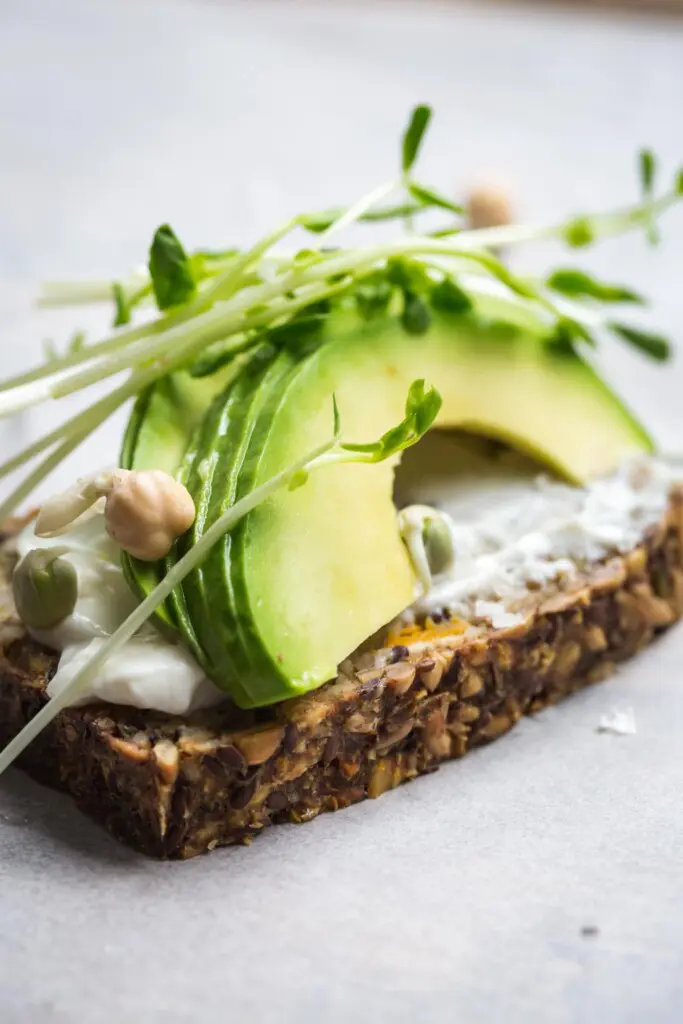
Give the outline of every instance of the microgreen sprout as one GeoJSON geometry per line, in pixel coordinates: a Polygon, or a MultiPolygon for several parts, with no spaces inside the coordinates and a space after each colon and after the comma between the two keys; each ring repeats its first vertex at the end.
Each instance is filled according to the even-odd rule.
{"type": "Polygon", "coordinates": [[[430,107],[423,105],[418,105],[413,110],[403,136],[402,145],[402,170],[405,177],[409,174],[416,160],[432,115],[430,107]]]}
{"type": "Polygon", "coordinates": [[[150,250],[149,261],[150,276],[158,309],[163,310],[183,304],[193,297],[196,291],[196,285],[190,262],[181,243],[170,226],[166,224],[159,227],[155,233],[150,250]]]}
{"type": "Polygon", "coordinates": [[[549,288],[559,293],[575,298],[588,298],[607,303],[628,303],[645,304],[644,298],[628,288],[618,285],[601,282],[580,269],[564,268],[555,271],[548,277],[546,283],[549,288]]]}
{"type": "Polygon", "coordinates": [[[124,402],[159,378],[183,368],[198,376],[208,375],[267,339],[271,344],[307,346],[325,343],[325,319],[347,304],[366,318],[395,315],[406,331],[418,334],[429,329],[433,310],[458,314],[476,308],[477,289],[494,280],[504,301],[523,306],[541,323],[548,338],[575,346],[595,346],[603,329],[655,359],[667,358],[669,344],[658,335],[612,320],[602,309],[616,302],[638,302],[640,297],[626,287],[605,283],[581,270],[561,270],[543,280],[517,275],[494,252],[537,240],[561,240],[577,248],[638,228],[652,237],[654,221],[683,195],[683,172],[678,171],[672,189],[656,194],[656,160],[647,150],[639,158],[642,200],[632,206],[606,213],[587,214],[544,225],[511,224],[475,230],[466,228],[459,205],[415,178],[415,168],[432,114],[425,104],[413,110],[401,144],[399,173],[349,206],[295,215],[248,249],[189,253],[168,224],[154,234],[147,267],[111,282],[48,285],[43,295],[42,305],[113,300],[117,329],[110,335],[59,356],[0,385],[0,417],[73,394],[122,373],[129,376],[112,394],[35,442],[0,467],[0,478],[34,457],[45,458],[0,506],[0,516],[12,511],[55,466],[124,402]],[[402,222],[428,212],[448,214],[451,222],[429,233],[400,234],[391,241],[334,249],[326,243],[353,223],[402,222]],[[303,228],[314,243],[291,253],[279,248],[287,237],[303,228]],[[157,317],[143,323],[132,322],[139,307],[156,303],[157,317]]]}

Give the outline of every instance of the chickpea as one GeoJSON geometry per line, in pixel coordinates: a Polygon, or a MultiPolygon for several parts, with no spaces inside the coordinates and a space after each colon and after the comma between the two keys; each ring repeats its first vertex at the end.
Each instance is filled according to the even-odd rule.
{"type": "Polygon", "coordinates": [[[132,471],[119,469],[112,472],[94,474],[79,481],[65,492],[53,498],[44,505],[36,521],[35,531],[37,536],[50,537],[62,534],[91,511],[94,504],[104,498],[105,527],[112,539],[124,550],[140,560],[154,561],[167,555],[176,538],[187,532],[195,518],[194,501],[186,488],[167,473],[157,470],[132,471]]]}
{"type": "Polygon", "coordinates": [[[195,518],[195,505],[187,489],[167,473],[156,470],[132,471],[118,470],[114,474],[105,505],[105,524],[108,533],[119,546],[134,557],[144,561],[154,561],[167,555],[175,540],[189,529],[195,518]]]}
{"type": "Polygon", "coordinates": [[[490,182],[481,184],[473,189],[468,197],[467,206],[468,217],[470,225],[473,229],[496,227],[510,224],[514,221],[510,197],[508,191],[503,185],[490,182]]]}

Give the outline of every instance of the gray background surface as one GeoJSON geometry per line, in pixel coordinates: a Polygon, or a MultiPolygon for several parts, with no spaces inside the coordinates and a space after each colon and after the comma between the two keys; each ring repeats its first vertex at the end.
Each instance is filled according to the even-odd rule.
{"type": "MultiPolygon", "coordinates": [[[[682,635],[675,631],[610,682],[524,723],[502,742],[385,797],[306,826],[276,828],[248,849],[231,849],[187,864],[155,864],[118,846],[58,797],[12,772],[0,780],[0,1020],[5,1024],[250,1020],[258,1022],[600,1022],[680,1021],[683,996],[682,635]],[[595,732],[601,713],[631,705],[639,733],[621,738],[595,732]],[[598,927],[597,937],[581,936],[585,925],[598,927]]],[[[141,261],[155,225],[170,219],[189,246],[242,244],[292,211],[350,200],[395,170],[397,138],[407,111],[418,100],[435,104],[437,117],[424,163],[424,177],[456,192],[491,169],[510,179],[522,215],[535,219],[629,200],[634,193],[633,152],[645,142],[657,150],[668,174],[683,157],[683,24],[499,6],[411,3],[99,3],[92,0],[0,0],[0,360],[6,373],[36,361],[44,336],[63,340],[74,326],[103,327],[97,316],[34,314],[30,305],[38,279],[109,275],[141,261]]],[[[639,238],[622,239],[586,256],[585,263],[651,294],[657,323],[683,337],[683,215],[668,218],[663,248],[652,253],[639,238]]],[[[681,448],[681,362],[662,371],[617,348],[605,352],[610,375],[668,448],[681,448]]],[[[0,424],[2,449],[18,445],[65,414],[61,407],[0,424]]],[[[70,468],[90,468],[114,459],[120,420],[91,442],[70,468]]],[[[538,267],[559,253],[531,250],[519,264],[538,267]]]]}

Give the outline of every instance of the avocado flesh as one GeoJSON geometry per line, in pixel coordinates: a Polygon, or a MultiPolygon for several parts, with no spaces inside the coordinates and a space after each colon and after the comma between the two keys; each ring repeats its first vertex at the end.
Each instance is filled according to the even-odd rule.
{"type": "MultiPolygon", "coordinates": [[[[580,482],[609,471],[629,453],[652,449],[647,435],[590,367],[573,352],[542,341],[543,328],[520,312],[520,330],[511,331],[471,315],[437,316],[426,334],[410,335],[391,317],[365,323],[352,313],[337,312],[327,326],[323,346],[301,357],[285,352],[233,377],[206,413],[209,395],[193,391],[199,384],[217,392],[217,380],[184,382],[191,392],[194,420],[166,401],[162,418],[152,404],[138,420],[124,454],[130,468],[174,468],[194,496],[199,512],[193,531],[179,541],[166,564],[151,566],[129,560],[131,582],[143,596],[226,507],[332,435],[331,394],[336,392],[345,441],[368,442],[401,420],[408,386],[422,376],[440,390],[444,401],[436,427],[463,429],[506,441],[570,480],[580,482]]],[[[282,491],[247,516],[173,594],[161,617],[178,630],[213,679],[243,707],[271,704],[316,687],[334,675],[338,663],[415,598],[415,576],[397,531],[392,492],[395,463],[347,464],[320,469],[298,491],[282,491]]]]}
{"type": "MultiPolygon", "coordinates": [[[[251,484],[256,486],[331,435],[330,395],[336,393],[345,440],[361,442],[376,438],[401,419],[408,386],[417,377],[426,377],[442,394],[443,404],[436,426],[462,428],[503,440],[538,459],[564,477],[579,482],[608,471],[630,453],[650,448],[647,436],[589,366],[573,353],[541,342],[525,331],[511,337],[466,317],[438,318],[424,336],[409,335],[389,319],[364,325],[352,320],[299,366],[274,408],[251,484]]],[[[315,687],[334,675],[338,663],[415,599],[415,577],[397,530],[392,494],[394,463],[371,465],[346,464],[319,470],[299,491],[279,493],[251,513],[231,554],[230,572],[239,595],[240,634],[234,636],[233,654],[243,689],[249,691],[255,705],[270,703],[315,687]]]]}

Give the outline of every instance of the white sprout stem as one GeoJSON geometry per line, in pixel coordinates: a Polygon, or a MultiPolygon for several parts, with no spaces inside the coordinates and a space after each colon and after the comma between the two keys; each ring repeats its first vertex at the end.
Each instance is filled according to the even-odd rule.
{"type": "Polygon", "coordinates": [[[351,206],[335,220],[319,235],[316,248],[320,249],[330,237],[358,220],[373,206],[396,190],[400,183],[400,179],[394,179],[378,186],[351,206]]]}
{"type": "Polygon", "coordinates": [[[31,459],[66,437],[79,432],[83,429],[92,430],[94,423],[98,426],[126,400],[131,397],[143,384],[136,380],[134,393],[129,390],[131,382],[117,389],[104,399],[94,405],[71,418],[48,434],[40,438],[19,452],[0,466],[0,479],[5,477],[31,459]],[[99,413],[104,414],[106,409],[106,414],[100,418],[99,413]],[[127,393],[123,397],[124,389],[127,393]]]}
{"type": "Polygon", "coordinates": [[[189,325],[182,323],[156,335],[154,340],[147,338],[89,369],[67,377],[60,373],[54,375],[55,379],[46,378],[0,393],[0,419],[50,399],[58,399],[88,387],[138,364],[159,358],[164,361],[163,372],[169,372],[169,362],[188,347],[201,349],[216,341],[225,340],[256,327],[266,326],[295,312],[312,302],[347,289],[348,283],[335,282],[330,284],[313,280],[308,288],[303,290],[293,299],[283,299],[281,283],[246,290],[238,294],[233,303],[220,303],[206,312],[194,317],[194,322],[189,325]],[[268,308],[257,314],[244,317],[249,307],[264,303],[268,299],[268,308]]]}
{"type": "Polygon", "coordinates": [[[71,435],[84,431],[86,435],[98,427],[123,404],[161,376],[170,371],[167,365],[162,368],[157,366],[136,373],[127,381],[94,405],[75,415],[48,434],[40,438],[19,452],[9,460],[0,465],[0,480],[16,469],[54,444],[71,435]]]}
{"type": "Polygon", "coordinates": [[[660,215],[680,198],[675,190],[664,195],[647,206],[639,205],[619,209],[608,213],[590,214],[585,216],[568,218],[545,225],[510,225],[460,232],[457,236],[457,244],[469,248],[496,248],[562,237],[567,228],[577,220],[584,221],[593,229],[595,239],[604,239],[613,235],[621,234],[646,224],[651,215],[660,215]]]}
{"type": "MultiPolygon", "coordinates": [[[[199,293],[195,299],[180,309],[172,310],[150,323],[126,329],[81,350],[50,361],[48,365],[35,368],[0,384],[0,395],[17,387],[48,377],[56,377],[66,370],[109,354],[132,344],[181,325],[208,309],[216,300],[233,294],[239,287],[246,269],[269,249],[298,225],[300,219],[292,218],[239,257],[232,257],[227,271],[215,274],[209,286],[199,293]]],[[[68,293],[69,284],[56,282],[43,287],[47,292],[37,300],[42,305],[77,304],[78,298],[59,300],[55,296],[68,293]]],[[[92,301],[92,296],[98,294],[102,298],[113,299],[112,282],[106,282],[106,296],[104,296],[105,282],[85,283],[81,285],[73,285],[74,294],[82,287],[85,294],[84,303],[92,301]]],[[[219,261],[216,269],[222,269],[219,261]]],[[[149,283],[147,278],[140,283],[149,283]]]]}
{"type": "MultiPolygon", "coordinates": [[[[41,402],[46,396],[45,387],[38,382],[47,377],[58,377],[57,394],[67,394],[110,374],[106,363],[99,371],[84,376],[84,382],[71,387],[60,375],[62,370],[110,351],[156,334],[162,348],[181,336],[180,326],[204,311],[211,301],[227,291],[234,298],[211,312],[216,318],[217,332],[223,332],[226,337],[243,329],[238,316],[250,306],[271,303],[295,284],[300,286],[323,280],[339,273],[358,273],[389,257],[409,254],[441,256],[447,258],[467,257],[472,250],[512,245],[560,235],[572,221],[565,220],[549,225],[517,225],[461,232],[452,240],[413,235],[392,244],[357,249],[308,268],[297,268],[275,282],[247,288],[235,295],[243,275],[250,265],[302,221],[299,216],[287,222],[237,260],[191,303],[151,324],[124,332],[36,371],[32,371],[6,384],[0,397],[0,417],[41,402]],[[29,378],[35,390],[28,388],[29,378]]],[[[669,193],[645,208],[641,206],[587,218],[597,236],[604,237],[643,225],[650,213],[661,213],[677,199],[676,193],[669,193]]],[[[136,363],[137,352],[133,358],[114,357],[112,373],[130,367],[136,363]]],[[[301,307],[293,302],[291,306],[283,305],[281,315],[301,307]]],[[[275,319],[275,315],[264,314],[263,326],[275,319]]],[[[361,216],[357,206],[367,204],[367,197],[355,206],[355,217],[361,216]]]]}
{"type": "MultiPolygon", "coordinates": [[[[227,271],[213,279],[211,285],[195,300],[179,311],[172,312],[152,324],[122,332],[113,338],[56,361],[60,366],[73,365],[94,357],[96,350],[104,351],[104,346],[122,344],[135,340],[142,335],[189,318],[226,284],[226,278],[232,281],[238,268],[243,269],[265,252],[306,218],[299,216],[288,221],[269,235],[236,261],[232,258],[227,271]]],[[[482,229],[460,231],[457,236],[457,246],[461,248],[494,248],[559,237],[576,218],[565,219],[545,225],[511,225],[482,229]]],[[[601,214],[590,214],[581,218],[591,225],[596,235],[602,238],[642,226],[653,215],[661,214],[678,199],[678,192],[669,192],[646,206],[637,205],[601,214]]],[[[372,205],[371,199],[396,186],[396,181],[379,187],[352,207],[326,230],[331,232],[362,216],[372,205]]],[[[429,252],[447,255],[451,252],[448,241],[427,237],[415,236],[398,245],[404,251],[421,251],[421,243],[438,243],[429,252]],[[439,241],[445,241],[444,245],[438,246],[439,241]]],[[[56,291],[69,288],[68,283],[46,286],[56,291]]],[[[104,282],[93,282],[92,292],[106,288],[104,282]]],[[[85,282],[82,286],[72,285],[74,291],[81,287],[87,292],[91,283],[85,282]]],[[[111,298],[111,281],[106,286],[111,298]]],[[[40,368],[36,373],[43,373],[46,369],[40,368]]],[[[22,382],[24,378],[17,378],[16,383],[22,382]]],[[[6,389],[10,381],[1,387],[6,389]]]]}
{"type": "Polygon", "coordinates": [[[146,324],[120,331],[83,349],[52,360],[45,364],[0,383],[0,401],[3,393],[10,392],[15,388],[48,377],[59,378],[64,371],[81,364],[99,358],[164,330],[172,318],[165,316],[146,324]]]}
{"type": "Polygon", "coordinates": [[[110,417],[117,409],[151,383],[172,370],[173,366],[155,367],[134,375],[111,394],[44,437],[38,440],[0,467],[0,478],[4,477],[24,462],[36,456],[64,437],[63,443],[41,462],[10,494],[0,505],[0,522],[15,512],[24,499],[70,454],[110,417]]]}
{"type": "MultiPolygon", "coordinates": [[[[174,353],[173,358],[166,358],[163,362],[136,373],[126,382],[108,396],[25,449],[0,467],[0,479],[24,462],[38,454],[63,437],[77,435],[75,444],[60,457],[45,459],[29,477],[19,485],[0,506],[0,521],[12,513],[37,484],[41,482],[68,455],[124,403],[161,377],[178,369],[203,347],[205,339],[193,337],[174,353]]],[[[348,286],[339,282],[315,294],[314,298],[339,292],[348,286]]],[[[306,305],[311,300],[310,296],[301,301],[300,305],[306,305]]],[[[236,344],[234,354],[238,354],[243,346],[236,344]]]]}
{"type": "MultiPolygon", "coordinates": [[[[69,436],[34,469],[14,490],[0,505],[0,522],[4,521],[32,492],[34,488],[87,438],[93,428],[90,425],[87,429],[69,436]]],[[[98,426],[102,421],[98,421],[94,426],[98,426]]]]}
{"type": "MultiPolygon", "coordinates": [[[[82,282],[62,281],[48,281],[43,283],[37,299],[37,306],[46,308],[70,305],[87,305],[114,301],[113,280],[91,280],[82,282]]],[[[150,280],[147,268],[142,268],[132,272],[127,280],[120,282],[125,294],[131,293],[148,285],[150,280]]]]}
{"type": "Polygon", "coordinates": [[[192,353],[185,346],[172,362],[156,366],[137,373],[108,396],[91,407],[78,414],[47,435],[30,445],[0,467],[0,479],[62,439],[66,442],[39,465],[0,505],[0,521],[13,513],[26,496],[77,447],[121,406],[159,378],[176,369],[192,353]],[[66,445],[71,439],[75,443],[66,445]]]}
{"type": "Polygon", "coordinates": [[[339,439],[332,438],[295,462],[288,468],[275,475],[237,502],[222,515],[190,550],[171,568],[163,579],[103,644],[101,648],[59,693],[55,695],[0,753],[0,774],[5,771],[35,737],[55,718],[57,714],[85,692],[97,673],[112,654],[130,639],[150,617],[161,603],[206,556],[212,546],[254,508],[295,478],[297,474],[315,469],[317,460],[336,446],[339,439]]]}
{"type": "MultiPolygon", "coordinates": [[[[178,352],[201,350],[212,343],[243,335],[252,329],[269,325],[316,300],[344,290],[349,284],[337,282],[323,287],[314,285],[291,301],[275,296],[266,310],[249,316],[240,311],[227,315],[223,308],[224,302],[195,318],[193,323],[188,327],[181,325],[167,332],[153,343],[141,345],[133,352],[123,353],[100,368],[96,367],[53,385],[47,397],[58,399],[98,383],[103,379],[131,368],[137,363],[163,359],[162,373],[169,372],[171,358],[175,360],[178,352]]],[[[236,342],[234,351],[239,351],[245,343],[236,342]]],[[[0,396],[0,418],[3,414],[2,396],[0,396]]]]}

